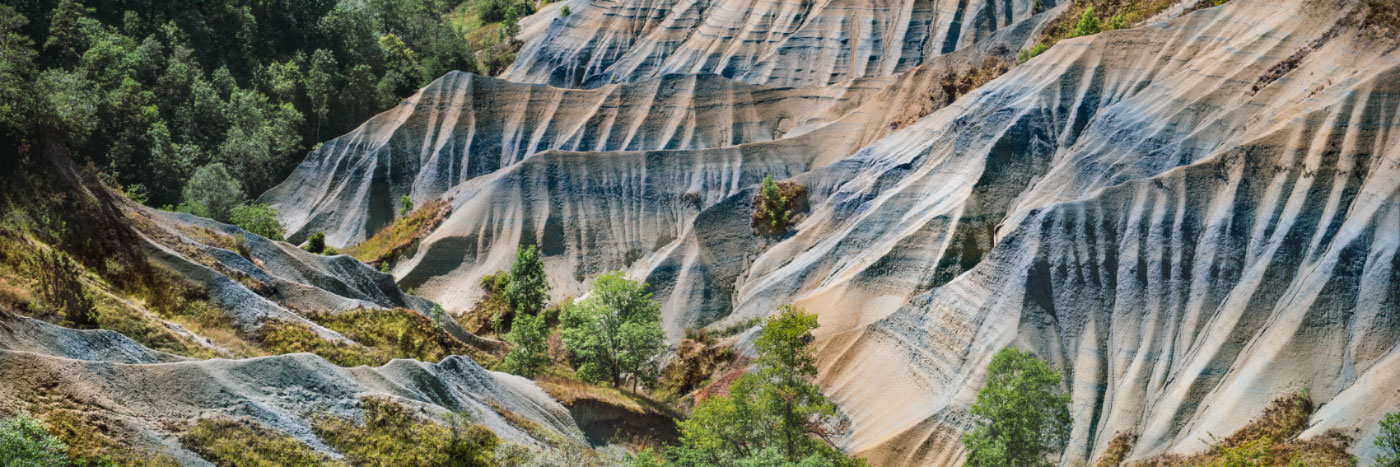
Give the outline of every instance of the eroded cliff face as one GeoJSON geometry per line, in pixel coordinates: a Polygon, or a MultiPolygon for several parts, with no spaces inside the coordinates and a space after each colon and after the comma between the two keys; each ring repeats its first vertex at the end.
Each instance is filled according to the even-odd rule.
{"type": "MultiPolygon", "coordinates": [[[[590,87],[609,83],[639,81],[673,73],[722,75],[743,82],[781,86],[825,86],[852,79],[892,75],[910,70],[933,57],[957,51],[1038,12],[1032,0],[917,0],[895,1],[846,0],[797,2],[708,0],[659,1],[604,0],[573,4],[570,16],[552,20],[546,33],[531,38],[503,78],[514,81],[590,87]]],[[[1041,2],[1051,7],[1057,2],[1041,2]]]]}
{"type": "Polygon", "coordinates": [[[1075,422],[1063,465],[1095,459],[1120,432],[1139,436],[1129,458],[1200,450],[1207,433],[1230,433],[1279,396],[1307,387],[1319,406],[1305,437],[1338,427],[1357,437],[1356,452],[1366,459],[1379,416],[1399,407],[1400,275],[1400,158],[1400,57],[1392,38],[1361,32],[1349,18],[1363,2],[1336,0],[1237,1],[1186,13],[1188,1],[1142,26],[1065,41],[964,96],[949,96],[941,82],[996,59],[1011,64],[1058,9],[1032,16],[1028,2],[935,2],[910,5],[571,2],[572,15],[535,31],[506,80],[601,88],[566,89],[449,75],[405,104],[315,152],[289,181],[266,195],[299,233],[325,229],[337,241],[361,239],[389,217],[387,203],[402,193],[450,200],[453,214],[393,269],[397,281],[454,310],[472,305],[479,276],[507,267],[517,244],[540,245],[557,298],[580,293],[596,274],[621,269],[652,284],[673,337],[688,327],[740,323],[790,301],[820,314],[821,382],[851,423],[842,446],[881,465],[953,465],[963,456],[958,440],[990,355],[1008,344],[1028,348],[1066,372],[1075,422]],[[768,173],[806,186],[808,206],[791,232],[777,238],[754,234],[749,217],[755,185],[768,173]],[[681,82],[686,92],[661,92],[681,82]]]}

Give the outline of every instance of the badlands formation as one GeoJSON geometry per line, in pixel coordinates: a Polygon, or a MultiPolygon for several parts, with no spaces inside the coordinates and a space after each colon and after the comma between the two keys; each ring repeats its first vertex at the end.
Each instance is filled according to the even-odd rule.
{"type": "Polygon", "coordinates": [[[1236,431],[1276,399],[1307,387],[1319,406],[1304,437],[1337,428],[1355,437],[1354,452],[1368,459],[1379,416],[1400,406],[1400,136],[1400,57],[1394,39],[1357,25],[1358,0],[1236,0],[1209,9],[1185,1],[1134,27],[1065,41],[1021,64],[1015,58],[1066,5],[1040,10],[1026,1],[791,2],[571,1],[568,18],[530,20],[527,42],[502,80],[449,74],[395,108],[312,154],[289,180],[266,195],[296,234],[322,230],[341,244],[355,243],[386,223],[398,196],[447,199],[452,213],[392,270],[397,281],[450,309],[464,309],[480,297],[476,279],[509,265],[516,244],[539,245],[558,298],[580,294],[591,277],[619,268],[654,286],[671,337],[690,327],[737,325],[790,301],[820,314],[821,383],[849,423],[840,446],[879,465],[957,464],[970,406],[991,355],[1008,344],[1030,349],[1067,373],[1074,427],[1062,465],[1093,461],[1119,433],[1138,436],[1129,459],[1203,450],[1209,435],[1236,431]],[[807,187],[806,207],[792,231],[777,238],[754,234],[749,220],[756,183],[767,174],[807,187]],[[1002,60],[1011,70],[964,95],[950,94],[939,79],[968,73],[989,60],[1002,60]]]}
{"type": "MultiPolygon", "coordinates": [[[[1306,390],[1316,405],[1302,438],[1339,430],[1363,463],[1370,462],[1380,416],[1400,408],[1400,53],[1400,38],[1364,20],[1370,0],[1160,0],[1152,17],[1126,27],[1059,42],[1037,56],[1025,55],[1077,5],[1047,0],[941,0],[784,2],[768,0],[561,0],[522,20],[516,62],[497,78],[451,72],[351,132],[322,144],[261,200],[278,208],[290,242],[273,241],[203,218],[151,209],[128,201],[69,163],[50,157],[60,188],[89,203],[83,215],[112,232],[104,239],[206,288],[208,299],[239,333],[262,336],[270,322],[293,323],[328,345],[355,347],[358,338],[324,324],[325,315],[395,309],[433,322],[471,351],[500,348],[441,315],[470,309],[485,296],[478,280],[510,265],[518,245],[538,246],[556,301],[585,294],[593,277],[618,270],[649,283],[662,307],[663,328],[674,342],[692,328],[749,328],[781,304],[790,302],[818,314],[819,384],[839,407],[833,442],[874,465],[958,465],[965,457],[959,436],[973,425],[969,411],[992,355],[1010,344],[1029,350],[1063,372],[1071,399],[1072,430],[1060,466],[1097,462],[1118,436],[1135,436],[1127,460],[1202,452],[1211,436],[1236,432],[1277,399],[1306,390]],[[421,206],[440,199],[448,213],[395,259],[373,268],[347,256],[317,256],[295,246],[319,231],[337,249],[357,245],[392,223],[402,196],[421,206]],[[759,234],[750,223],[757,185],[768,175],[806,188],[793,227],[780,235],[759,234]]],[[[363,396],[389,397],[427,415],[466,411],[505,440],[536,448],[592,441],[583,417],[526,378],[486,370],[470,354],[345,368],[310,353],[199,360],[152,349],[116,332],[74,330],[0,312],[0,411],[11,412],[30,397],[104,420],[109,436],[154,447],[183,464],[208,464],[181,444],[176,425],[196,416],[249,418],[328,453],[308,414],[356,415],[363,396]]],[[[223,341],[165,320],[159,333],[214,357],[235,356],[223,341]]],[[[751,328],[732,340],[750,352],[751,328]]],[[[121,303],[143,317],[155,314],[136,303],[121,303]]]]}

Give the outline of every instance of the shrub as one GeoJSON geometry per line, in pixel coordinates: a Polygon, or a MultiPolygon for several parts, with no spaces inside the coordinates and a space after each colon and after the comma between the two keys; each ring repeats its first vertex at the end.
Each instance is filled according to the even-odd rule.
{"type": "Polygon", "coordinates": [[[1096,15],[1094,7],[1090,6],[1085,10],[1076,24],[1074,30],[1072,37],[1079,37],[1096,34],[1101,31],[1100,21],[1096,15]]]}
{"type": "Polygon", "coordinates": [[[503,338],[514,346],[506,356],[504,360],[504,371],[532,378],[549,366],[552,362],[548,354],[548,330],[545,324],[544,316],[540,315],[516,314],[511,327],[511,331],[503,338]]]}
{"type": "Polygon", "coordinates": [[[251,203],[247,204],[241,204],[233,209],[230,218],[230,222],[254,234],[276,241],[281,241],[285,232],[284,227],[280,224],[278,212],[270,205],[258,203],[251,203]]]}
{"type": "Polygon", "coordinates": [[[181,437],[182,444],[218,466],[303,466],[344,465],[335,462],[292,437],[269,429],[255,423],[220,419],[203,418],[197,421],[193,427],[181,437]]]}
{"type": "Polygon", "coordinates": [[[210,217],[208,209],[202,202],[195,200],[184,200],[177,206],[173,207],[167,206],[166,209],[171,211],[185,213],[201,217],[210,217]]]}
{"type": "Polygon", "coordinates": [[[181,195],[184,202],[198,202],[206,208],[210,218],[223,222],[227,222],[233,208],[243,201],[243,190],[238,180],[230,174],[225,166],[220,163],[213,163],[198,168],[185,186],[181,195]]]}
{"type": "Polygon", "coordinates": [[[49,433],[47,425],[43,422],[28,415],[21,414],[0,421],[0,465],[12,467],[43,467],[69,465],[69,460],[66,454],[67,446],[56,437],[49,433]]]}
{"type": "Polygon", "coordinates": [[[1068,434],[1070,396],[1060,390],[1062,375],[1029,352],[1023,352],[1013,347],[1007,347],[998,352],[992,359],[984,385],[970,411],[975,420],[973,429],[963,436],[962,441],[968,452],[967,463],[971,466],[1050,466],[1047,457],[1061,445],[1068,434]]]}
{"type": "Polygon", "coordinates": [[[1377,465],[1388,467],[1395,467],[1400,466],[1400,412],[1392,412],[1385,415],[1380,422],[1381,429],[1375,441],[1375,445],[1380,452],[1376,459],[1377,465]]]}
{"type": "Polygon", "coordinates": [[[353,465],[482,466],[494,465],[494,454],[499,440],[489,429],[460,414],[449,415],[446,426],[418,417],[411,409],[385,398],[366,397],[361,400],[364,412],[363,425],[346,418],[323,416],[314,421],[313,429],[325,442],[344,455],[353,465]]]}
{"type": "Polygon", "coordinates": [[[650,380],[654,375],[660,354],[665,350],[664,333],[660,324],[660,305],[654,301],[646,283],[626,279],[620,271],[603,275],[594,280],[592,291],[587,298],[571,304],[562,312],[560,329],[563,343],[578,364],[578,376],[589,382],[608,381],[620,388],[625,378],[631,376],[634,386],[641,380],[650,380]]]}
{"type": "Polygon", "coordinates": [[[62,251],[51,249],[39,252],[31,259],[30,268],[38,281],[39,296],[48,304],[56,309],[66,319],[78,327],[95,327],[99,321],[93,300],[85,291],[80,279],[85,270],[62,251]]]}
{"type": "Polygon", "coordinates": [[[314,232],[309,236],[304,249],[309,252],[317,254],[320,254],[324,252],[326,248],[325,239],[325,234],[322,232],[314,232]]]}
{"type": "Polygon", "coordinates": [[[407,195],[403,195],[399,200],[400,207],[398,213],[399,217],[406,216],[414,210],[414,204],[411,198],[407,195]]]}
{"type": "Polygon", "coordinates": [[[777,183],[770,174],[763,179],[761,188],[754,201],[753,225],[761,231],[776,235],[785,232],[790,225],[795,209],[795,205],[804,194],[804,190],[801,186],[794,183],[777,183]]]}
{"type": "Polygon", "coordinates": [[[564,18],[565,18],[571,15],[571,11],[567,5],[563,5],[565,6],[562,6],[559,12],[559,17],[564,18]]]}

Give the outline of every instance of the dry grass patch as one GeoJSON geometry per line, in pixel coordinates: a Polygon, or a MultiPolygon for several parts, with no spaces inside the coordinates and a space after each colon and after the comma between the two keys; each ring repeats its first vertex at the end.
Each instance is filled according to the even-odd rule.
{"type": "Polygon", "coordinates": [[[1315,438],[1304,440],[1296,438],[1306,427],[1314,408],[1306,390],[1294,395],[1275,400],[1259,418],[1222,440],[1216,440],[1208,451],[1188,457],[1170,454],[1158,456],[1131,465],[1145,467],[1222,467],[1260,465],[1305,465],[1315,467],[1355,467],[1357,459],[1346,452],[1353,440],[1335,429],[1315,438]]]}
{"type": "Polygon", "coordinates": [[[1097,463],[1095,465],[1098,467],[1115,467],[1121,465],[1131,451],[1137,439],[1136,435],[1129,433],[1119,433],[1112,439],[1097,463]]]}
{"type": "Polygon", "coordinates": [[[251,422],[207,418],[198,420],[181,438],[182,443],[188,448],[219,467],[231,466],[346,466],[316,451],[292,437],[251,422]]]}
{"type": "Polygon", "coordinates": [[[378,267],[387,262],[391,263],[405,253],[415,248],[420,240],[438,226],[450,212],[450,208],[444,200],[432,200],[420,206],[405,216],[399,218],[376,233],[365,242],[343,249],[341,253],[350,255],[363,262],[378,267]]]}
{"type": "Polygon", "coordinates": [[[677,345],[675,357],[663,368],[661,376],[655,385],[655,391],[659,398],[673,401],[707,386],[716,373],[731,366],[738,355],[731,346],[719,344],[712,333],[701,330],[687,330],[686,337],[677,345]]]}
{"type": "Polygon", "coordinates": [[[670,406],[652,399],[644,395],[614,388],[590,384],[572,377],[566,367],[556,366],[553,373],[538,377],[534,380],[545,392],[565,406],[571,406],[580,400],[591,399],[624,409],[639,414],[657,414],[672,417],[680,417],[679,413],[670,406]]]}

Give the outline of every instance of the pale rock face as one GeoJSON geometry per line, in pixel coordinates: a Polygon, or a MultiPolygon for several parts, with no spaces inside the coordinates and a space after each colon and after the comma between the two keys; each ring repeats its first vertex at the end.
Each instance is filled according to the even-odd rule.
{"type": "Polygon", "coordinates": [[[744,82],[780,86],[824,86],[855,78],[885,76],[907,71],[933,57],[964,48],[1034,14],[1032,0],[927,0],[881,1],[857,0],[802,1],[696,0],[599,0],[571,3],[570,17],[553,19],[546,33],[530,36],[513,66],[501,76],[507,80],[575,87],[644,80],[673,73],[717,74],[744,82]]]}
{"type": "Polygon", "coordinates": [[[947,465],[961,461],[960,435],[992,354],[1008,344],[1030,349],[1064,371],[1073,397],[1073,431],[1062,465],[1092,461],[1119,432],[1140,436],[1130,458],[1199,451],[1207,433],[1225,434],[1241,427],[1275,398],[1308,387],[1318,407],[1306,435],[1337,427],[1357,436],[1354,452],[1367,459],[1380,415],[1400,408],[1394,381],[1400,379],[1400,118],[1400,52],[1345,30],[1257,92],[1258,77],[1335,26],[1358,2],[1240,0],[1183,15],[1175,7],[1145,26],[1066,41],[944,107],[938,79],[1026,48],[1055,10],[1033,17],[1026,2],[929,2],[914,5],[661,3],[648,0],[574,2],[572,15],[534,32],[507,80],[602,88],[570,91],[450,74],[405,104],[314,153],[290,180],[267,194],[297,231],[324,230],[340,242],[362,238],[387,220],[388,205],[402,193],[450,200],[453,214],[393,269],[397,281],[454,310],[476,301],[478,277],[508,267],[517,244],[540,245],[557,299],[583,293],[592,277],[619,268],[652,284],[671,337],[688,327],[740,323],[790,301],[819,313],[820,381],[850,423],[841,446],[880,465],[947,465]],[[749,224],[754,187],[767,173],[805,185],[809,203],[792,232],[778,238],[756,237],[749,224]],[[655,90],[680,81],[694,88],[681,106],[653,106],[655,90]],[[605,102],[615,94],[617,113],[569,108],[564,102],[605,102]],[[673,107],[700,123],[673,124],[673,107]],[[504,112],[528,117],[443,117],[504,112]],[[917,122],[894,128],[913,107],[917,122]],[[736,82],[809,87],[771,88],[736,82]]]}
{"type": "Polygon", "coordinates": [[[300,241],[314,231],[325,231],[329,245],[357,244],[391,221],[401,196],[409,196],[418,202],[436,197],[462,182],[505,168],[537,152],[555,149],[571,151],[626,151],[706,149],[773,140],[803,132],[841,114],[840,109],[880,89],[877,83],[854,83],[821,89],[801,90],[758,87],[713,76],[669,76],[648,82],[583,91],[513,83],[462,73],[451,73],[437,80],[390,111],[377,116],[350,133],[327,142],[311,153],[288,179],[261,197],[278,209],[293,241],[300,241]]]}

